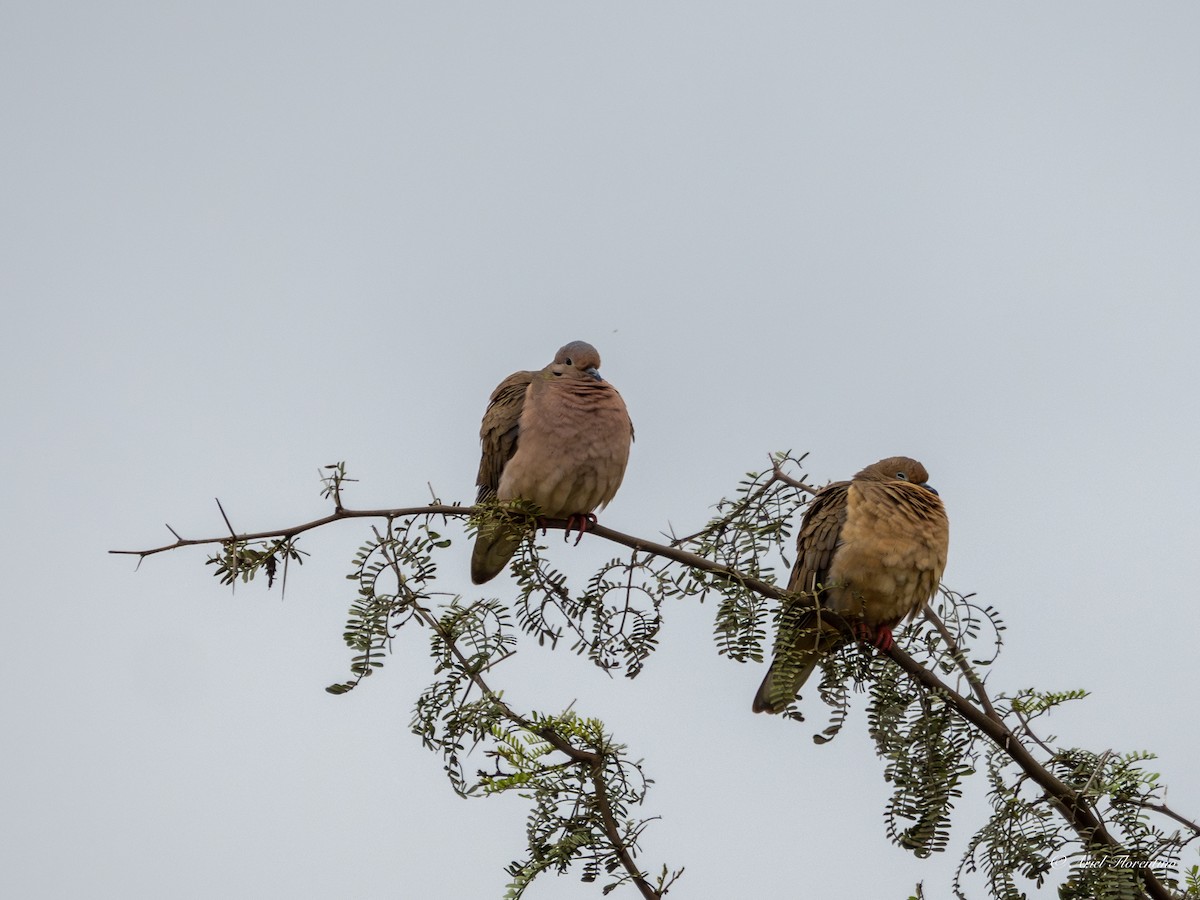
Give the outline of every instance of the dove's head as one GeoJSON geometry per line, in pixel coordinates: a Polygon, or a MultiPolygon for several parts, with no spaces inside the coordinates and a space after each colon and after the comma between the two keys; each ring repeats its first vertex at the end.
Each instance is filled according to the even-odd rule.
{"type": "Polygon", "coordinates": [[[905,481],[926,489],[936,494],[936,490],[928,484],[928,474],[924,466],[916,460],[903,456],[887,458],[865,468],[855,476],[855,480],[879,482],[905,481]]]}
{"type": "Polygon", "coordinates": [[[584,341],[573,341],[559,349],[552,364],[547,368],[554,376],[581,379],[603,380],[599,372],[600,356],[595,347],[584,341]]]}

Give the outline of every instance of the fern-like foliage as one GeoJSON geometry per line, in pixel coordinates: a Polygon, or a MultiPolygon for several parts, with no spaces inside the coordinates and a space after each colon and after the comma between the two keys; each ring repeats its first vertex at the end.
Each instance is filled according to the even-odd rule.
{"type": "MultiPolygon", "coordinates": [[[[628,759],[626,748],[614,741],[599,720],[581,717],[569,710],[557,715],[516,713],[500,695],[484,688],[482,676],[512,654],[518,638],[505,605],[493,600],[463,606],[453,601],[431,632],[431,654],[439,677],[420,695],[411,725],[427,747],[440,753],[454,790],[464,797],[512,792],[532,801],[526,825],[527,852],[506,867],[511,880],[505,897],[519,898],[536,877],[546,872],[564,873],[575,868],[584,882],[606,879],[606,893],[636,877],[622,860],[631,859],[650,820],[632,817],[632,810],[643,803],[649,783],[639,762],[628,759]],[[493,761],[493,768],[468,774],[462,760],[476,751],[493,761]]],[[[664,870],[656,878],[660,897],[680,873],[664,870]]]]}
{"type": "Polygon", "coordinates": [[[232,539],[222,542],[220,552],[212,554],[205,563],[215,567],[213,573],[222,584],[234,586],[239,581],[246,583],[251,581],[261,572],[268,578],[268,587],[272,587],[282,564],[284,573],[291,562],[302,564],[305,553],[297,548],[295,537],[283,537],[277,539],[250,541],[232,539]]]}
{"type": "MultiPolygon", "coordinates": [[[[527,852],[506,867],[511,879],[505,898],[519,899],[537,875],[549,871],[561,874],[576,867],[583,882],[603,881],[605,895],[634,878],[622,862],[622,855],[635,856],[643,832],[650,820],[632,818],[631,809],[642,804],[651,781],[644,774],[641,762],[628,759],[626,747],[613,741],[599,720],[580,717],[569,711],[555,716],[533,715],[527,728],[499,725],[493,729],[495,770],[479,773],[479,784],[487,794],[513,791],[533,802],[526,826],[527,852]],[[563,763],[560,750],[539,735],[549,732],[562,737],[592,758],[563,763]]],[[[654,878],[644,875],[661,897],[681,873],[664,869],[654,878]]]]}
{"type": "MultiPolygon", "coordinates": [[[[785,573],[791,568],[788,560],[793,516],[807,498],[803,490],[775,475],[780,467],[800,464],[805,457],[796,458],[787,452],[774,455],[775,469],[769,472],[749,472],[740,482],[734,499],[722,499],[716,506],[716,513],[699,533],[677,540],[677,544],[736,573],[770,584],[776,584],[776,572],[780,565],[785,573]]],[[[694,574],[684,576],[683,592],[703,600],[709,589],[719,594],[714,626],[714,635],[719,653],[739,662],[763,660],[771,602],[759,592],[749,589],[742,578],[710,576],[697,581],[694,574]]]]}
{"type": "MultiPolygon", "coordinates": [[[[1014,876],[1019,874],[1039,887],[1054,868],[1068,872],[1058,894],[1064,899],[1144,897],[1141,869],[1151,871],[1164,886],[1176,891],[1191,891],[1178,876],[1181,851],[1199,835],[1161,827],[1149,813],[1164,801],[1159,775],[1141,766],[1155,757],[1146,751],[1096,753],[1079,748],[1051,747],[1042,742],[1047,769],[1079,796],[1079,802],[1094,811],[1108,833],[1121,844],[1118,852],[1095,839],[1067,833],[1043,792],[1013,772],[1013,761],[998,748],[988,749],[988,765],[993,816],[973,837],[955,883],[956,895],[966,897],[961,880],[962,874],[981,870],[994,897],[1023,897],[1014,876]]],[[[1001,713],[1017,718],[1028,733],[1032,721],[1067,703],[1082,700],[1087,692],[1080,690],[1050,692],[1029,690],[996,699],[1001,713]]],[[[1200,896],[1199,890],[1185,896],[1200,896]]]]}
{"type": "Polygon", "coordinates": [[[356,583],[357,593],[349,611],[343,638],[354,653],[350,666],[352,679],[325,688],[332,694],[345,693],[382,666],[397,632],[430,597],[429,587],[438,574],[433,552],[450,546],[450,541],[431,529],[427,519],[410,519],[400,522],[389,519],[383,529],[373,528],[373,538],[360,547],[354,558],[348,579],[356,583]]]}
{"type": "Polygon", "coordinates": [[[463,756],[491,734],[508,713],[500,697],[478,687],[478,677],[512,653],[516,642],[507,610],[497,601],[481,601],[464,606],[455,598],[444,611],[430,637],[430,655],[434,661],[437,678],[417,699],[411,727],[426,747],[442,754],[445,771],[455,792],[464,797],[479,793],[479,784],[467,775],[462,762],[463,756]]]}
{"type": "Polygon", "coordinates": [[[601,668],[610,671],[622,669],[627,677],[636,677],[656,648],[662,623],[663,593],[654,589],[655,581],[645,560],[634,551],[628,558],[612,558],[592,576],[583,590],[573,594],[564,575],[549,564],[544,547],[530,540],[525,543],[510,564],[518,586],[518,594],[514,605],[520,626],[540,642],[554,645],[565,635],[569,636],[571,652],[586,656],[601,668]]]}
{"type": "Polygon", "coordinates": [[[974,772],[974,742],[977,734],[955,714],[945,701],[936,695],[921,691],[906,678],[898,678],[896,667],[876,662],[877,679],[872,691],[872,702],[868,709],[868,723],[879,754],[885,761],[884,778],[895,787],[885,810],[885,830],[893,842],[922,858],[944,850],[949,840],[950,816],[955,802],[961,795],[961,781],[974,772]]]}

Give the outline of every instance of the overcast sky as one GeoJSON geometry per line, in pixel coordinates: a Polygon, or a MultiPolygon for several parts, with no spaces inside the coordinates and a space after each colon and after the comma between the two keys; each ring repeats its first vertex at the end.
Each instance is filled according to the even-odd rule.
{"type": "MultiPolygon", "coordinates": [[[[317,468],[343,458],[358,479],[346,502],[368,508],[473,498],[478,426],[490,390],[512,370],[541,367],[569,339],[595,343],[638,428],[627,478],[603,523],[648,537],[700,527],[714,503],[774,449],[809,451],[809,477],[823,483],[896,453],[922,459],[950,511],[948,585],[999,608],[1009,627],[993,690],[1090,688],[1094,695],[1052,721],[1062,743],[1157,752],[1172,806],[1200,816],[1196,694],[1200,281],[1200,6],[1178,3],[90,3],[41,1],[0,6],[0,296],[4,296],[5,558],[0,893],[13,897],[496,897],[503,895],[503,865],[523,852],[526,807],[516,797],[462,802],[408,728],[413,702],[430,678],[426,634],[403,634],[381,675],[344,698],[322,691],[348,674],[341,629],[353,589],[342,577],[367,525],[347,522],[304,542],[314,557],[292,573],[286,599],[258,584],[222,590],[196,550],[134,563],[105,553],[168,542],[164,521],[188,537],[221,534],[218,495],[239,530],[284,526],[323,514],[317,468]]],[[[805,726],[749,713],[762,669],[718,658],[710,636],[715,604],[669,606],[662,648],[638,680],[610,679],[579,657],[530,648],[492,676],[516,707],[554,712],[568,705],[604,720],[653,777],[643,863],[688,868],[672,897],[757,896],[791,877],[798,896],[906,897],[919,879],[939,897],[980,814],[979,787],[964,804],[950,853],[923,862],[886,842],[881,815],[888,793],[859,711],[834,743],[814,747],[824,707],[805,726]]],[[[513,595],[507,578],[473,589],[457,544],[440,584],[469,598],[513,595]]],[[[579,578],[615,548],[590,540],[550,553],[579,578]]],[[[529,898],[599,897],[571,877],[538,882],[529,898]]]]}

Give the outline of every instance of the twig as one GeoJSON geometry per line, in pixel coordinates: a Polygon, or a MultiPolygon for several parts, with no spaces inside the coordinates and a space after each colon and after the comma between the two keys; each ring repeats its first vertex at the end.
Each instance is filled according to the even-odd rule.
{"type": "Polygon", "coordinates": [[[941,618],[925,603],[922,607],[922,612],[927,621],[931,622],[947,644],[953,658],[970,685],[973,693],[989,717],[998,722],[1002,720],[993,705],[982,681],[968,663],[957,642],[941,618]]]}
{"type": "MultiPolygon", "coordinates": [[[[603,776],[608,755],[577,747],[551,727],[538,725],[515,711],[492,690],[483,676],[483,670],[474,666],[458,646],[453,636],[443,628],[440,622],[428,608],[414,602],[413,607],[419,618],[441,638],[477,688],[500,710],[503,715],[523,729],[544,739],[553,747],[567,756],[572,764],[580,764],[587,767],[594,789],[594,795],[606,836],[621,864],[646,900],[660,900],[662,895],[647,881],[645,875],[637,865],[621,835],[603,776]]],[[[402,585],[404,580],[397,560],[394,556],[388,560],[402,585]]],[[[500,661],[496,659],[488,668],[500,661]]]]}
{"type": "Polygon", "coordinates": [[[781,468],[778,461],[771,455],[772,476],[758,488],[754,494],[735,504],[733,509],[723,518],[710,522],[699,531],[681,538],[672,536],[672,546],[678,546],[691,541],[718,528],[722,528],[736,519],[740,513],[744,509],[753,501],[764,495],[773,484],[780,482],[813,495],[819,492],[820,488],[814,488],[785,474],[781,468]]]}
{"type": "Polygon", "coordinates": [[[145,550],[110,550],[109,554],[134,555],[144,558],[153,555],[186,547],[233,541],[245,542],[275,538],[290,538],[341,520],[360,518],[381,518],[388,519],[424,515],[469,516],[475,512],[474,508],[451,505],[432,505],[419,507],[365,510],[337,509],[329,515],[295,526],[267,531],[222,537],[213,537],[194,539],[177,538],[174,543],[145,550]]]}
{"type": "Polygon", "coordinates": [[[1166,805],[1162,803],[1144,802],[1139,802],[1135,805],[1155,811],[1185,826],[1193,832],[1194,837],[1200,837],[1200,824],[1188,819],[1177,813],[1166,805]]]}
{"type": "Polygon", "coordinates": [[[1020,709],[1013,705],[1012,710],[1022,725],[1022,729],[1025,734],[1051,757],[1055,756],[1056,752],[1043,741],[1032,729],[1029,719],[1020,709]]]}
{"type": "Polygon", "coordinates": [[[772,457],[772,462],[773,480],[782,482],[792,487],[803,491],[814,496],[824,488],[816,488],[811,486],[806,483],[793,478],[785,473],[780,466],[778,460],[772,457]]]}
{"type": "Polygon", "coordinates": [[[1113,754],[1111,749],[1105,751],[1098,760],[1094,769],[1087,781],[1078,792],[1081,797],[1086,797],[1088,791],[1095,780],[1102,770],[1104,765],[1113,754]]]}

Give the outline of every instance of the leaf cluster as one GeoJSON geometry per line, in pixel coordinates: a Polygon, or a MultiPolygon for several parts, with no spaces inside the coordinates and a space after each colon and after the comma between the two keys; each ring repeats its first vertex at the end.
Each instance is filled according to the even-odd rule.
{"type": "Polygon", "coordinates": [[[343,638],[354,654],[351,663],[351,679],[325,688],[331,693],[340,694],[351,690],[383,665],[398,631],[431,596],[430,586],[438,574],[433,552],[450,546],[450,541],[431,529],[428,519],[410,519],[400,522],[389,519],[383,528],[374,527],[372,539],[360,546],[347,579],[356,582],[357,592],[349,611],[343,638]]]}
{"type": "MultiPolygon", "coordinates": [[[[955,882],[956,895],[963,898],[962,874],[981,871],[994,898],[1025,897],[1015,876],[1021,876],[1040,888],[1054,868],[1067,872],[1058,892],[1062,900],[1144,897],[1143,871],[1151,872],[1160,883],[1183,896],[1200,896],[1200,890],[1182,883],[1178,875],[1181,852],[1200,832],[1164,828],[1154,811],[1163,809],[1165,790],[1158,773],[1146,770],[1142,764],[1155,758],[1145,750],[1123,753],[1108,750],[1098,753],[1076,747],[1050,746],[1053,736],[1038,740],[1047,769],[1077,795],[1079,805],[1088,807],[1119,844],[1119,851],[1101,842],[1096,834],[1073,834],[1064,829],[1051,799],[1014,768],[1012,760],[997,747],[990,748],[986,759],[992,815],[971,841],[955,882]]],[[[1017,718],[1027,734],[1032,734],[1032,722],[1065,704],[1082,700],[1088,693],[1082,690],[1042,691],[1030,689],[996,698],[1000,713],[1017,718]]]]}
{"type": "Polygon", "coordinates": [[[663,623],[662,608],[664,594],[654,588],[655,577],[647,561],[635,551],[628,557],[613,558],[599,568],[581,592],[573,593],[565,575],[551,565],[545,553],[546,546],[536,543],[531,535],[522,545],[510,565],[518,589],[513,607],[522,629],[542,643],[554,647],[566,636],[572,652],[587,656],[595,665],[609,672],[623,669],[628,678],[636,677],[658,645],[658,637],[663,623]]]}
{"type": "Polygon", "coordinates": [[[748,472],[739,483],[736,495],[717,502],[714,515],[701,531],[675,542],[700,556],[744,577],[706,576],[691,569],[685,579],[699,579],[705,590],[690,590],[702,600],[710,590],[719,595],[714,625],[714,635],[719,653],[739,662],[763,660],[771,606],[769,598],[746,584],[747,577],[772,585],[776,584],[776,571],[781,565],[786,572],[791,567],[787,559],[795,512],[805,503],[806,492],[794,482],[779,477],[783,466],[800,466],[805,456],[793,457],[790,452],[774,454],[772,471],[748,472]]]}
{"type": "Polygon", "coordinates": [[[224,585],[235,586],[237,582],[248,583],[261,573],[267,575],[268,587],[272,587],[282,563],[285,584],[287,568],[291,561],[302,565],[305,553],[297,548],[295,537],[282,537],[274,540],[247,541],[231,538],[220,543],[220,551],[213,554],[206,560],[206,565],[215,566],[213,574],[224,585]]]}

